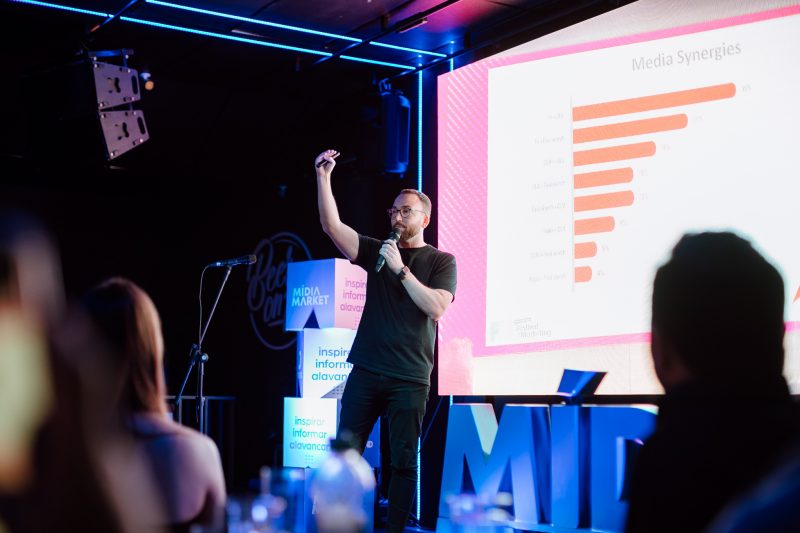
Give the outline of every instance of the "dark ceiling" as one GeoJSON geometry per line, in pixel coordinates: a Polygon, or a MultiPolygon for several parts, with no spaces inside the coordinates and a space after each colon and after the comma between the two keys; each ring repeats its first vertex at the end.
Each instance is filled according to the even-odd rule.
{"type": "MultiPolygon", "coordinates": [[[[576,16],[581,18],[605,11],[627,2],[616,0],[273,0],[178,0],[174,3],[155,0],[112,1],[108,0],[62,0],[49,4],[24,0],[7,2],[2,15],[14,36],[26,38],[37,36],[45,41],[53,41],[52,25],[44,20],[45,11],[55,18],[81,18],[84,23],[84,35],[72,35],[88,48],[111,33],[120,33],[125,26],[144,26],[148,23],[161,24],[159,29],[150,27],[151,38],[164,46],[159,53],[170,55],[170,42],[174,43],[181,32],[206,32],[205,37],[226,36],[235,39],[250,39],[250,43],[240,41],[239,46],[261,48],[260,55],[265,63],[278,54],[292,58],[300,69],[328,61],[341,61],[340,56],[381,61],[412,67],[445,60],[441,55],[454,56],[495,44],[539,26],[547,26],[551,30],[573,22],[576,16]],[[396,46],[439,54],[434,55],[390,48],[396,46]],[[55,9],[56,5],[76,10],[55,9]],[[296,48],[272,48],[271,45],[296,48]]],[[[386,70],[389,75],[405,71],[400,67],[386,70]]]]}
{"type": "MultiPolygon", "coordinates": [[[[114,161],[118,166],[192,175],[225,171],[240,174],[259,165],[269,139],[271,153],[286,153],[300,141],[319,150],[314,133],[321,139],[345,139],[341,128],[354,130],[351,136],[369,140],[370,131],[355,131],[368,100],[377,94],[378,81],[386,79],[410,95],[417,94],[415,68],[425,69],[432,103],[436,76],[450,68],[449,59],[459,66],[628,3],[622,0],[183,0],[180,5],[154,0],[59,0],[53,4],[25,1],[0,1],[0,67],[5,75],[25,74],[88,51],[132,49],[131,67],[151,72],[156,89],[143,95],[142,104],[152,136],[146,145],[114,161]],[[362,60],[392,63],[387,66],[362,60]]],[[[18,87],[0,85],[0,156],[13,156],[24,150],[22,132],[28,119],[22,114],[18,87]]]]}

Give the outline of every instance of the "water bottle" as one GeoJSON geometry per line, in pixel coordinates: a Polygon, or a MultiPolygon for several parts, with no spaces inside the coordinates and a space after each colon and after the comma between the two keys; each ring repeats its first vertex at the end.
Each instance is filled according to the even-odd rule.
{"type": "Polygon", "coordinates": [[[353,444],[352,436],[344,430],[337,438],[331,440],[331,450],[328,456],[317,469],[312,478],[309,493],[312,500],[312,514],[318,533],[361,533],[373,531],[375,480],[372,469],[353,444]]]}
{"type": "Polygon", "coordinates": [[[271,494],[272,470],[267,467],[262,467],[259,472],[260,476],[260,493],[252,502],[250,508],[250,520],[253,526],[253,531],[260,532],[280,532],[287,531],[282,528],[282,519],[287,506],[287,502],[285,498],[271,494]]]}

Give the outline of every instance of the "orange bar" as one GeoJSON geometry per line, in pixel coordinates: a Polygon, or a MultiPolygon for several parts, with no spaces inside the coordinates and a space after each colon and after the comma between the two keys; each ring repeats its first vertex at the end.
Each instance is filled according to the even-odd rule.
{"type": "Polygon", "coordinates": [[[575,282],[578,283],[587,282],[591,280],[592,276],[592,271],[590,267],[587,266],[575,267],[575,282]]]}
{"type": "Polygon", "coordinates": [[[730,98],[736,94],[736,86],[732,83],[724,84],[634,98],[581,106],[573,108],[573,120],[576,121],[634,113],[644,111],[674,107],[730,98]]]}
{"type": "Polygon", "coordinates": [[[654,141],[624,145],[581,151],[574,152],[573,157],[573,161],[575,166],[631,159],[651,156],[655,154],[656,148],[654,141]]]}
{"type": "Polygon", "coordinates": [[[609,185],[631,182],[633,177],[633,170],[629,167],[615,169],[586,173],[574,174],[574,188],[576,189],[609,185]]]}
{"type": "Polygon", "coordinates": [[[629,206],[633,204],[634,200],[634,196],[632,191],[621,191],[612,193],[577,197],[574,200],[574,208],[576,212],[611,208],[629,206]]]}
{"type": "Polygon", "coordinates": [[[580,259],[594,257],[597,252],[597,248],[596,243],[592,242],[587,242],[583,243],[579,243],[575,244],[575,259],[580,259]]]}
{"type": "Polygon", "coordinates": [[[583,128],[573,130],[573,143],[579,143],[625,137],[681,129],[685,128],[689,122],[686,113],[661,117],[583,128]]]}
{"type": "Polygon", "coordinates": [[[589,234],[611,232],[615,226],[615,219],[611,216],[605,216],[607,217],[602,217],[587,219],[575,220],[574,225],[574,231],[575,235],[585,235],[589,234]]]}
{"type": "Polygon", "coordinates": [[[799,287],[796,295],[794,299],[794,302],[797,302],[800,297],[800,287],[799,287]]]}

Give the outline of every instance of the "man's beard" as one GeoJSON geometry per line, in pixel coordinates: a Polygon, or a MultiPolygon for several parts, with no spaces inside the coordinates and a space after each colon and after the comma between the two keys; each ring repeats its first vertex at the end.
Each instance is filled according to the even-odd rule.
{"type": "Polygon", "coordinates": [[[406,242],[416,236],[421,231],[421,227],[417,226],[409,226],[411,227],[406,227],[402,230],[400,240],[406,242]]]}

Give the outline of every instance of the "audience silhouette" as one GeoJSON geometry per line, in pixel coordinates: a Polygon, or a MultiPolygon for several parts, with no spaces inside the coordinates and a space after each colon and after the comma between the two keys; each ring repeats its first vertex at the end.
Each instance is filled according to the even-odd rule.
{"type": "Polygon", "coordinates": [[[109,345],[108,353],[114,354],[112,365],[116,381],[115,391],[109,401],[116,405],[123,424],[133,437],[136,446],[148,460],[162,501],[165,505],[170,529],[174,531],[188,530],[195,523],[215,530],[224,528],[225,484],[219,453],[213,441],[201,433],[172,421],[167,414],[163,368],[163,341],[159,316],[155,306],[146,292],[128,279],[112,278],[92,289],[84,299],[84,307],[96,328],[109,345]]]}
{"type": "Polygon", "coordinates": [[[80,315],[66,310],[58,256],[55,246],[46,232],[34,218],[26,214],[2,212],[0,216],[0,427],[0,530],[27,532],[63,531],[110,532],[152,531],[146,524],[161,516],[150,479],[139,473],[141,464],[125,432],[111,422],[107,405],[107,386],[112,380],[88,324],[80,315]]]}
{"type": "Polygon", "coordinates": [[[800,438],[800,415],[783,377],[784,285],[779,272],[745,240],[730,232],[686,235],[677,243],[668,262],[659,269],[654,280],[652,300],[652,356],[656,373],[665,390],[654,433],[646,442],[637,463],[633,481],[627,527],[629,533],[704,530],[724,506],[743,494],[774,468],[779,457],[800,438]]]}

